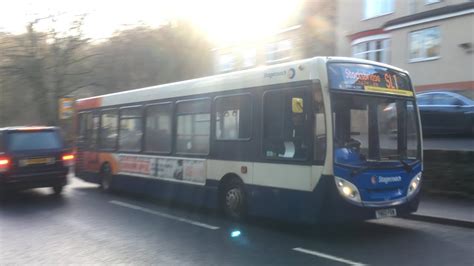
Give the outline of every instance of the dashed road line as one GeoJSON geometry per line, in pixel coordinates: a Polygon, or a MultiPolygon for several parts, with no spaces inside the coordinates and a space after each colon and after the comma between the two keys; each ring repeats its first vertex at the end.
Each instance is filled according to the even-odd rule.
{"type": "Polygon", "coordinates": [[[342,258],[327,254],[311,250],[306,249],[299,247],[295,248],[292,249],[292,250],[303,253],[315,256],[320,257],[331,260],[343,263],[350,265],[357,266],[364,266],[368,264],[366,264],[358,262],[356,262],[342,258]]]}
{"type": "Polygon", "coordinates": [[[128,203],[114,200],[110,200],[109,203],[131,209],[137,210],[158,216],[169,219],[181,222],[186,223],[204,228],[212,230],[216,230],[220,229],[220,227],[188,219],[168,214],[153,210],[135,205],[128,203]]]}

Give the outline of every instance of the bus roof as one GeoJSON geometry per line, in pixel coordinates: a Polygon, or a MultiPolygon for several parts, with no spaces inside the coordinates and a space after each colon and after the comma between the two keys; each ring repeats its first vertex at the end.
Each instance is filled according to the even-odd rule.
{"type": "Polygon", "coordinates": [[[216,75],[166,84],[130,90],[87,98],[80,99],[76,101],[76,108],[80,110],[118,105],[126,104],[130,104],[147,101],[194,95],[245,88],[258,87],[300,81],[319,79],[326,79],[326,74],[322,77],[316,66],[325,64],[328,62],[347,62],[372,64],[394,69],[398,71],[407,72],[401,69],[388,65],[376,62],[366,60],[344,57],[316,57],[274,65],[264,66],[251,69],[216,75]]]}
{"type": "Polygon", "coordinates": [[[44,131],[55,130],[59,129],[57,127],[47,126],[15,126],[13,127],[6,127],[0,128],[0,131],[44,131]]]}

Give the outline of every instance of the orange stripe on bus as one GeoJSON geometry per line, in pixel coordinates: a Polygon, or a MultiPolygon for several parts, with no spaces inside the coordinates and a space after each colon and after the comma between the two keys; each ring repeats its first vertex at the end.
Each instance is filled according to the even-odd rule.
{"type": "Polygon", "coordinates": [[[87,99],[81,100],[76,102],[76,106],[77,110],[81,110],[95,108],[101,107],[101,103],[102,104],[101,98],[89,98],[91,99],[87,99]]]}

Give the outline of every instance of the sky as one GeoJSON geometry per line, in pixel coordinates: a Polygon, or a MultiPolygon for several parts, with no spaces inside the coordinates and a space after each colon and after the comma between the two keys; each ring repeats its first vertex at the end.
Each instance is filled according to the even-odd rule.
{"type": "Polygon", "coordinates": [[[139,24],[143,24],[156,27],[173,19],[188,19],[208,34],[211,40],[220,45],[240,41],[252,40],[272,33],[278,30],[286,19],[296,12],[301,5],[302,0],[157,0],[153,1],[139,0],[118,1],[84,0],[79,1],[55,0],[0,0],[1,5],[0,14],[0,31],[6,31],[14,33],[19,33],[23,32],[28,21],[51,15],[58,15],[56,26],[61,30],[65,30],[76,15],[87,13],[84,29],[85,34],[89,37],[96,39],[101,39],[109,37],[117,30],[139,24]]]}

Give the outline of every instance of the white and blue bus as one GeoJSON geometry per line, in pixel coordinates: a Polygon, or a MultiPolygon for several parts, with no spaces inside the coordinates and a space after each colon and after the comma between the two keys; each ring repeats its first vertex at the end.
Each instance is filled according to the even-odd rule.
{"type": "Polygon", "coordinates": [[[422,172],[422,147],[419,115],[409,75],[406,71],[384,64],[351,58],[331,57],[317,57],[288,63],[110,94],[78,100],[76,104],[77,126],[77,152],[76,175],[87,181],[99,183],[104,190],[123,190],[154,197],[221,209],[230,217],[239,218],[245,215],[260,216],[310,223],[327,220],[340,220],[345,221],[400,216],[417,210],[422,172]]]}

